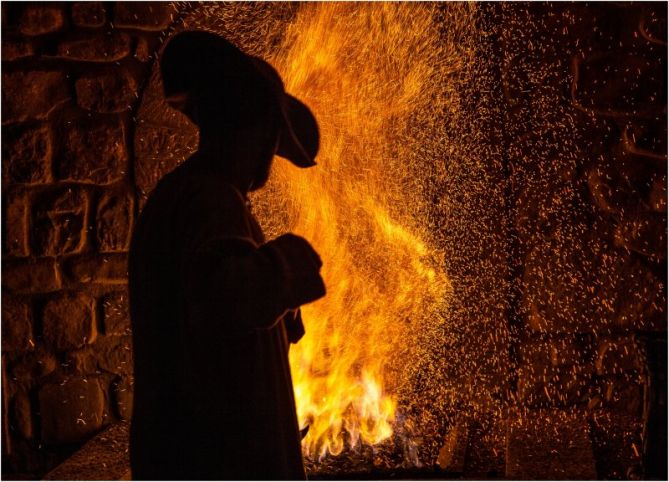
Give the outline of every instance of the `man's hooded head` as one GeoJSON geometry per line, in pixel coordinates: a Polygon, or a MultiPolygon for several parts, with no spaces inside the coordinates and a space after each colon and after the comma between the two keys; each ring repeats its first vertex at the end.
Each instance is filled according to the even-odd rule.
{"type": "Polygon", "coordinates": [[[165,95],[171,105],[185,113],[200,128],[201,136],[237,140],[246,133],[262,131],[262,137],[252,141],[267,144],[272,153],[286,158],[299,167],[307,167],[315,165],[314,159],[319,147],[318,125],[311,111],[300,101],[286,93],[279,75],[273,67],[261,59],[247,55],[222,37],[208,32],[190,31],[177,34],[168,43],[163,52],[160,63],[165,95]]]}

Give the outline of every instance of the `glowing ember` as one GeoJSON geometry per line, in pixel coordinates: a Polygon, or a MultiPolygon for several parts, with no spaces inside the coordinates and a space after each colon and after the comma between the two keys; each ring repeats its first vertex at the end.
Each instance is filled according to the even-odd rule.
{"type": "Polygon", "coordinates": [[[391,437],[403,363],[409,362],[412,341],[419,325],[436,316],[439,307],[445,303],[450,284],[443,270],[443,255],[428,244],[423,221],[415,215],[423,201],[413,187],[409,165],[416,160],[411,136],[411,119],[431,100],[426,94],[434,74],[434,59],[424,54],[435,31],[429,8],[400,8],[396,5],[305,4],[289,27],[281,54],[274,62],[286,82],[287,90],[306,101],[319,119],[323,142],[317,168],[303,172],[284,162],[276,162],[270,189],[273,195],[263,192],[260,218],[264,225],[272,225],[279,211],[287,211],[289,220],[275,232],[288,228],[311,241],[324,260],[323,274],[328,290],[327,298],[303,308],[307,334],[290,352],[300,424],[311,426],[304,443],[306,455],[340,454],[346,442],[375,444],[391,437]],[[407,36],[407,32],[422,32],[421,38],[407,36]]]}

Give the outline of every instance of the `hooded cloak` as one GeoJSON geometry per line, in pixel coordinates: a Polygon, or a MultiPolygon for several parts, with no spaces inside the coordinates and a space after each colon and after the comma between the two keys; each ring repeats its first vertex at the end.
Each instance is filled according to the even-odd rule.
{"type": "Polygon", "coordinates": [[[134,232],[129,258],[129,283],[135,371],[134,403],[131,430],[131,466],[134,479],[305,479],[288,355],[289,341],[295,342],[304,334],[299,312],[288,310],[283,293],[287,274],[281,269],[280,250],[266,241],[243,195],[207,164],[193,157],[162,179],[147,201],[134,232]]]}

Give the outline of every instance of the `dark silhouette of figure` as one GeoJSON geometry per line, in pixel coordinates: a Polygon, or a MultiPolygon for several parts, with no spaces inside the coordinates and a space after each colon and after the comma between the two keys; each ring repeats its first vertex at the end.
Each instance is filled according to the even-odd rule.
{"type": "Polygon", "coordinates": [[[304,332],[298,308],[325,295],[325,288],[319,273],[321,260],[306,240],[289,233],[267,243],[249,208],[247,193],[265,185],[275,153],[302,167],[313,166],[319,143],[317,123],[307,106],[285,93],[281,78],[267,62],[247,55],[221,37],[205,32],[187,32],[176,35],[166,46],[161,59],[161,69],[167,101],[187,115],[200,129],[200,150],[160,181],[150,196],[134,230],[129,263],[130,303],[134,345],[135,381],[130,453],[134,479],[305,479],[288,357],[289,342],[297,342],[304,332]]]}

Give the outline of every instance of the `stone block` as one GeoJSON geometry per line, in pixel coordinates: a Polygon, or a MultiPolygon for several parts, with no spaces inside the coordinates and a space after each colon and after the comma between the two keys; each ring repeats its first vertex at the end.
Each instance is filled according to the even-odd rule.
{"type": "Polygon", "coordinates": [[[3,288],[19,293],[42,293],[51,292],[57,290],[61,287],[61,279],[57,264],[54,259],[31,259],[27,261],[8,261],[3,263],[2,275],[2,282],[3,288]]]}
{"type": "Polygon", "coordinates": [[[590,436],[590,430],[585,415],[579,411],[545,410],[531,410],[518,415],[510,419],[507,432],[507,449],[506,478],[520,480],[531,480],[535,479],[546,480],[592,480],[597,478],[590,436]]]}
{"type": "Polygon", "coordinates": [[[169,2],[117,2],[115,6],[114,23],[116,27],[137,29],[147,31],[160,31],[169,27],[173,20],[173,16],[176,12],[174,7],[169,2]]]}
{"type": "Polygon", "coordinates": [[[66,358],[68,365],[78,373],[85,374],[99,373],[102,371],[112,374],[120,374],[124,375],[131,374],[133,369],[132,362],[132,341],[130,336],[99,336],[94,343],[78,350],[68,352],[66,358]]]}
{"type": "Polygon", "coordinates": [[[522,102],[527,105],[534,105],[533,99],[544,99],[550,95],[554,95],[568,89],[569,69],[568,62],[551,47],[544,47],[540,53],[534,53],[530,54],[526,51],[503,63],[501,70],[501,81],[502,91],[507,101],[512,108],[522,102]]]}
{"type": "Polygon", "coordinates": [[[655,5],[651,4],[645,4],[639,23],[639,31],[644,38],[650,42],[666,47],[667,43],[667,12],[662,4],[655,5]]]}
{"type": "Polygon", "coordinates": [[[84,375],[99,374],[101,373],[98,366],[98,355],[89,347],[85,347],[77,350],[70,351],[65,354],[65,362],[63,365],[73,372],[79,374],[84,375]]]}
{"type": "Polygon", "coordinates": [[[81,442],[95,433],[102,427],[105,404],[105,398],[103,390],[99,382],[93,378],[77,378],[64,379],[61,383],[47,384],[42,387],[39,392],[39,400],[41,420],[41,429],[42,441],[48,445],[55,445],[81,442]]]}
{"type": "Polygon", "coordinates": [[[599,157],[599,161],[587,172],[587,182],[595,205],[604,212],[615,215],[618,219],[633,212],[648,210],[648,208],[644,203],[647,196],[649,181],[657,176],[657,168],[650,162],[642,156],[630,153],[625,149],[624,144],[619,144],[599,157]]]}
{"type": "Polygon", "coordinates": [[[522,102],[524,103],[528,101],[529,90],[526,89],[529,82],[527,69],[523,68],[521,56],[515,56],[505,61],[501,68],[501,82],[502,90],[505,99],[512,108],[522,102]]]}
{"type": "Polygon", "coordinates": [[[581,108],[590,109],[603,114],[616,115],[632,114],[654,108],[661,108],[664,89],[662,72],[666,71],[666,55],[651,59],[638,55],[611,53],[592,55],[583,59],[579,56],[574,57],[572,96],[574,103],[581,108]]]}
{"type": "Polygon", "coordinates": [[[84,256],[68,260],[65,270],[70,280],[77,283],[127,284],[128,274],[127,255],[119,253],[117,254],[93,255],[84,256]]]}
{"type": "Polygon", "coordinates": [[[618,246],[658,260],[666,259],[667,249],[667,219],[666,215],[651,213],[636,213],[629,216],[620,221],[616,227],[614,243],[618,246]]]}
{"type": "Polygon", "coordinates": [[[60,295],[49,300],[44,308],[43,319],[43,337],[46,343],[60,352],[80,348],[95,341],[97,334],[95,315],[95,300],[86,294],[80,293],[69,293],[60,295]]]}
{"type": "Polygon", "coordinates": [[[30,304],[25,301],[9,295],[3,292],[2,297],[2,353],[22,354],[34,347],[32,328],[32,321],[30,304]]]}
{"type": "Polygon", "coordinates": [[[560,3],[551,6],[550,12],[541,9],[541,4],[527,4],[527,10],[519,5],[511,5],[508,10],[510,17],[505,19],[511,28],[503,28],[502,36],[510,36],[516,49],[540,52],[545,48],[554,48],[558,45],[569,52],[585,37],[593,35],[593,29],[596,33],[604,15],[609,9],[595,5],[576,3],[572,4],[560,3]],[[531,40],[528,45],[527,40],[531,40]]]}
{"type": "Polygon", "coordinates": [[[41,345],[37,345],[36,349],[25,354],[12,365],[11,372],[13,379],[26,386],[33,386],[45,377],[51,374],[58,368],[59,362],[55,354],[41,345]]]}
{"type": "Polygon", "coordinates": [[[599,480],[642,480],[641,474],[643,445],[641,436],[643,425],[641,418],[626,414],[603,409],[594,410],[591,419],[591,428],[593,447],[599,480]]]}
{"type": "Polygon", "coordinates": [[[623,146],[626,152],[636,155],[650,157],[666,162],[667,158],[667,124],[655,121],[640,120],[626,124],[622,134],[623,146]]]}
{"type": "Polygon", "coordinates": [[[652,211],[659,213],[666,213],[668,204],[667,201],[667,178],[666,173],[662,175],[655,176],[651,182],[651,188],[647,199],[647,203],[650,207],[652,211]]]}
{"type": "Polygon", "coordinates": [[[64,129],[62,151],[56,170],[59,179],[98,184],[109,184],[122,178],[126,175],[128,157],[125,140],[124,125],[120,120],[92,122],[87,120],[82,120],[68,126],[64,129]]]}
{"type": "Polygon", "coordinates": [[[41,255],[54,256],[79,252],[85,245],[87,237],[86,232],[88,213],[88,197],[83,189],[76,187],[60,187],[57,189],[42,193],[35,198],[32,210],[33,214],[32,244],[35,251],[41,255]]]}
{"type": "Polygon", "coordinates": [[[1,390],[2,404],[1,416],[2,424],[2,445],[3,455],[11,453],[13,442],[9,428],[9,404],[10,398],[14,391],[8,380],[7,367],[7,362],[6,357],[2,355],[1,367],[2,369],[2,379],[3,389],[1,390]]]}
{"type": "Polygon", "coordinates": [[[112,392],[115,405],[116,413],[119,419],[125,421],[131,420],[134,395],[133,385],[131,377],[124,377],[115,381],[112,386],[112,392]]]}
{"type": "Polygon", "coordinates": [[[501,477],[505,474],[506,444],[507,420],[500,418],[501,413],[478,414],[470,421],[469,432],[469,441],[466,455],[465,474],[471,474],[466,478],[489,479],[501,477]]]}
{"type": "Polygon", "coordinates": [[[20,183],[33,184],[46,183],[51,180],[51,163],[53,152],[53,143],[50,131],[47,126],[41,125],[35,127],[5,128],[2,133],[3,143],[2,149],[3,157],[3,181],[7,183],[20,183]]]}
{"type": "Polygon", "coordinates": [[[28,4],[24,9],[20,18],[19,31],[23,34],[29,36],[41,35],[59,31],[64,27],[65,19],[62,7],[55,5],[32,5],[28,4]]]}
{"type": "Polygon", "coordinates": [[[19,40],[3,39],[2,44],[0,45],[2,61],[11,61],[27,57],[34,55],[34,48],[31,42],[23,40],[19,40]]]}
{"type": "MultiPolygon", "coordinates": [[[[643,51],[647,46],[647,42],[638,32],[639,17],[641,8],[632,4],[621,4],[617,4],[617,8],[601,8],[593,31],[588,33],[584,32],[579,40],[583,42],[587,38],[588,46],[588,51],[605,51],[616,50],[623,53],[643,51]]],[[[586,14],[590,16],[590,8],[586,14]]],[[[585,50],[582,43],[580,49],[585,50]]]]}
{"type": "Polygon", "coordinates": [[[571,336],[564,337],[550,337],[541,339],[524,341],[519,344],[518,349],[521,364],[534,367],[538,370],[548,367],[557,367],[568,366],[584,362],[589,358],[587,345],[571,336]]]}
{"type": "Polygon", "coordinates": [[[609,376],[600,381],[600,388],[601,406],[609,410],[615,411],[631,415],[637,417],[641,417],[643,412],[644,394],[643,380],[639,375],[629,375],[609,376]]]}
{"type": "Polygon", "coordinates": [[[128,291],[120,291],[105,295],[102,301],[103,323],[105,336],[118,335],[126,335],[130,334],[131,324],[130,325],[128,291]]]}
{"type": "Polygon", "coordinates": [[[629,336],[613,339],[602,339],[599,344],[595,366],[597,375],[620,375],[627,372],[640,371],[644,368],[643,355],[639,347],[633,337],[629,336]]]}
{"type": "Polygon", "coordinates": [[[607,170],[598,165],[589,170],[586,176],[588,187],[594,203],[598,208],[607,213],[612,214],[618,214],[628,206],[636,204],[636,200],[634,194],[628,189],[621,188],[607,170]]]}
{"type": "Polygon", "coordinates": [[[663,307],[666,302],[666,293],[664,284],[660,282],[650,268],[639,261],[628,251],[607,246],[602,241],[606,232],[598,233],[596,225],[592,225],[591,232],[584,232],[582,236],[564,240],[549,239],[537,244],[526,259],[523,292],[523,307],[528,327],[534,332],[554,334],[561,333],[606,333],[618,329],[639,329],[662,330],[666,323],[662,324],[663,307]]]}
{"type": "Polygon", "coordinates": [[[13,425],[17,433],[23,438],[28,440],[33,438],[34,434],[34,428],[31,401],[27,394],[20,390],[14,397],[12,403],[12,413],[13,425]]]}
{"type": "Polygon", "coordinates": [[[444,445],[440,449],[437,460],[440,469],[450,473],[463,473],[465,468],[465,461],[467,453],[467,448],[469,439],[467,423],[461,422],[454,425],[446,436],[444,445]]]}
{"type": "Polygon", "coordinates": [[[666,331],[666,314],[664,310],[666,303],[666,287],[647,266],[628,254],[612,250],[602,255],[602,267],[600,280],[596,298],[598,303],[596,319],[600,320],[600,330],[605,328],[608,324],[615,328],[656,331],[666,331]]]}
{"type": "Polygon", "coordinates": [[[3,29],[6,29],[12,27],[14,22],[11,22],[9,18],[11,14],[11,6],[4,4],[0,4],[1,13],[0,18],[1,25],[3,29]]]}
{"type": "Polygon", "coordinates": [[[149,41],[146,38],[142,37],[137,40],[134,57],[141,62],[147,62],[152,58],[153,52],[149,45],[149,41]]]}
{"type": "Polygon", "coordinates": [[[523,307],[529,328],[534,332],[551,333],[587,333],[592,331],[592,316],[594,312],[594,293],[588,287],[596,282],[597,257],[589,250],[585,240],[572,239],[568,244],[554,237],[535,246],[526,258],[523,279],[523,307]]]}
{"type": "Polygon", "coordinates": [[[110,373],[119,374],[131,374],[133,370],[132,357],[132,337],[127,335],[116,337],[108,337],[100,338],[99,342],[90,348],[95,351],[98,358],[98,365],[100,369],[110,373]]]}
{"type": "Polygon", "coordinates": [[[57,51],[58,56],[73,60],[99,62],[114,62],[122,59],[129,55],[131,50],[131,39],[127,34],[116,31],[111,31],[106,33],[98,33],[86,35],[81,35],[65,40],[59,44],[57,51]]]}
{"type": "Polygon", "coordinates": [[[591,388],[591,379],[594,372],[592,364],[584,363],[585,364],[555,367],[551,366],[540,367],[523,365],[518,370],[517,396],[524,406],[531,407],[563,407],[578,404],[587,399],[591,388]]]}
{"type": "Polygon", "coordinates": [[[5,201],[3,223],[3,242],[4,251],[8,256],[15,257],[24,257],[30,255],[28,228],[28,221],[29,203],[27,193],[22,190],[13,190],[8,193],[5,201]]]}
{"type": "Polygon", "coordinates": [[[83,28],[95,28],[102,27],[106,21],[106,12],[102,2],[77,2],[72,4],[71,9],[72,22],[75,26],[83,28]]]}
{"type": "Polygon", "coordinates": [[[19,122],[34,119],[45,119],[51,111],[71,98],[68,84],[64,73],[59,71],[29,71],[25,72],[2,73],[2,94],[3,124],[19,122]]]}
{"type": "Polygon", "coordinates": [[[92,111],[104,113],[120,112],[126,110],[130,110],[133,104],[137,99],[137,86],[135,80],[126,70],[116,69],[116,70],[94,75],[87,75],[80,78],[76,81],[75,87],[78,104],[83,108],[92,111]]]}
{"type": "Polygon", "coordinates": [[[96,234],[98,250],[102,252],[128,251],[130,239],[134,216],[134,198],[130,192],[126,190],[107,191],[100,200],[97,207],[96,220],[96,234]]]}
{"type": "Polygon", "coordinates": [[[161,178],[175,168],[184,160],[190,156],[197,148],[198,136],[196,127],[191,124],[186,124],[180,129],[164,127],[159,127],[143,124],[138,126],[135,137],[134,145],[136,160],[135,168],[136,182],[141,193],[149,194],[161,178]]]}

